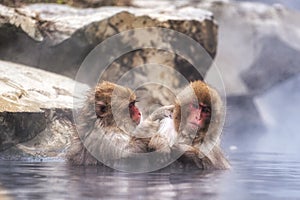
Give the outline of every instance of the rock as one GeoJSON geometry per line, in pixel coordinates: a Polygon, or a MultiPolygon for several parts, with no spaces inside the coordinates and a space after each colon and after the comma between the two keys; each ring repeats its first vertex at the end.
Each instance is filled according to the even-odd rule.
{"type": "MultiPolygon", "coordinates": [[[[0,126],[0,152],[15,145],[20,151],[34,155],[56,156],[65,149],[69,141],[73,127],[72,121],[73,97],[73,91],[75,86],[75,82],[69,78],[65,77],[41,70],[8,62],[0,61],[0,126]]],[[[77,84],[80,86],[88,88],[82,84],[77,84]]]]}
{"type": "MultiPolygon", "coordinates": [[[[0,20],[0,35],[6,35],[0,41],[0,55],[3,59],[29,65],[65,75],[74,78],[77,71],[80,65],[90,51],[97,45],[108,38],[120,32],[136,28],[155,27],[166,28],[174,30],[185,34],[201,44],[208,53],[209,56],[200,54],[193,54],[201,64],[201,76],[196,76],[188,70],[191,65],[187,61],[171,52],[163,52],[159,50],[151,49],[147,49],[137,50],[115,61],[112,65],[116,64],[125,69],[150,62],[156,62],[180,69],[184,75],[186,73],[188,79],[202,78],[210,66],[212,59],[216,54],[217,36],[217,26],[211,13],[202,9],[196,9],[191,7],[187,7],[180,9],[175,9],[171,7],[167,9],[148,9],[128,7],[105,7],[94,9],[79,9],[70,7],[65,5],[33,4],[22,8],[9,8],[2,6],[0,8],[0,16],[6,20],[0,20]],[[13,22],[12,18],[22,15],[13,22]],[[162,57],[163,53],[167,56],[162,57]],[[9,15],[6,13],[13,13],[9,15]]],[[[139,42],[147,37],[139,38],[139,42]]]]}
{"type": "MultiPolygon", "coordinates": [[[[218,52],[215,58],[215,61],[223,78],[227,94],[236,96],[260,94],[276,85],[288,80],[293,73],[299,73],[299,68],[297,62],[296,54],[299,54],[300,48],[299,21],[300,13],[290,10],[279,4],[268,5],[256,2],[240,2],[225,0],[205,0],[203,1],[172,1],[172,6],[176,8],[183,8],[192,6],[211,11],[219,25],[218,38],[218,52]],[[275,75],[270,76],[270,70],[275,75]]],[[[140,7],[150,7],[169,8],[171,1],[162,1],[158,2],[149,0],[146,4],[143,0],[133,0],[133,4],[140,7]]]]}
{"type": "Polygon", "coordinates": [[[38,27],[37,16],[37,15],[25,9],[15,9],[7,7],[0,5],[0,32],[1,38],[0,42],[1,46],[6,46],[6,42],[13,40],[13,39],[15,39],[8,34],[13,34],[13,36],[17,36],[19,31],[23,32],[30,37],[35,39],[37,41],[42,41],[43,37],[38,27]]]}
{"type": "Polygon", "coordinates": [[[0,151],[8,148],[20,142],[24,142],[33,138],[39,133],[43,131],[46,127],[46,121],[43,112],[23,112],[22,114],[19,112],[0,112],[0,130],[1,134],[0,139],[0,151]]]}
{"type": "Polygon", "coordinates": [[[249,93],[258,94],[262,94],[267,91],[279,84],[291,78],[300,73],[300,65],[299,67],[300,60],[299,56],[300,51],[290,46],[286,43],[281,40],[277,37],[272,37],[270,36],[266,38],[262,38],[260,43],[262,46],[258,56],[251,65],[249,69],[246,70],[241,73],[241,77],[244,81],[248,89],[249,93]]]}
{"type": "MultiPolygon", "coordinates": [[[[284,8],[285,7],[292,10],[300,10],[300,6],[299,2],[298,2],[294,0],[284,0],[286,1],[278,0],[261,0],[258,2],[261,2],[265,4],[271,5],[281,8],[282,8],[284,4],[284,8]]],[[[247,0],[238,0],[241,1],[249,1],[247,0]]]]}
{"type": "Polygon", "coordinates": [[[7,0],[3,0],[0,2],[4,5],[14,7],[18,7],[26,5],[24,4],[43,3],[54,3],[65,4],[76,7],[85,7],[83,8],[91,7],[110,6],[127,6],[131,5],[131,0],[108,0],[110,1],[102,0],[13,0],[15,1],[7,0]]]}
{"type": "Polygon", "coordinates": [[[215,59],[222,75],[227,89],[227,94],[231,95],[253,95],[261,93],[280,83],[289,79],[289,75],[295,72],[299,72],[299,67],[292,63],[297,63],[294,55],[299,53],[300,48],[295,46],[296,41],[300,41],[297,32],[299,32],[299,23],[297,21],[299,14],[288,10],[283,7],[279,7],[275,5],[271,6],[259,3],[252,3],[246,2],[238,3],[231,2],[219,4],[209,3],[199,5],[199,7],[212,11],[219,23],[218,54],[215,59]],[[288,70],[284,70],[282,66],[287,66],[288,70]],[[269,76],[271,68],[273,76],[269,76]]]}

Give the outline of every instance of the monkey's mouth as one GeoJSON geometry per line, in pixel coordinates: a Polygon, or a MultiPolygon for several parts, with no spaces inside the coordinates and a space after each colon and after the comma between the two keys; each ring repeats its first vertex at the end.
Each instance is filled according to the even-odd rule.
{"type": "Polygon", "coordinates": [[[141,121],[141,119],[133,119],[132,121],[135,125],[139,125],[141,121]]]}
{"type": "Polygon", "coordinates": [[[137,124],[135,125],[139,125],[141,120],[140,120],[133,121],[137,124]]]}
{"type": "Polygon", "coordinates": [[[200,122],[190,122],[188,123],[190,128],[197,130],[201,128],[202,124],[202,121],[198,121],[200,122]]]}

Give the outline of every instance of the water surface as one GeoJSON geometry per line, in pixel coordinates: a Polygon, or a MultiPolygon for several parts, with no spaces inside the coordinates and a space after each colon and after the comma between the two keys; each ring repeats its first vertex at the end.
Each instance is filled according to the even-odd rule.
{"type": "Polygon", "coordinates": [[[227,171],[207,171],[155,172],[143,174],[130,174],[122,172],[118,172],[96,167],[71,167],[62,161],[23,162],[25,161],[0,161],[0,199],[93,199],[207,199],[211,199],[215,200],[224,199],[235,199],[240,200],[253,199],[257,200],[262,199],[266,200],[270,199],[274,200],[279,199],[300,199],[300,166],[299,157],[285,154],[251,153],[232,153],[230,157],[232,169],[227,171]]]}

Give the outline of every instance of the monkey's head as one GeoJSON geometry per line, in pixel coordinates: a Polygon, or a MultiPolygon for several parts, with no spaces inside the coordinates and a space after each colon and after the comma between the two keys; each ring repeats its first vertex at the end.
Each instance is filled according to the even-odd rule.
{"type": "Polygon", "coordinates": [[[180,94],[174,108],[174,122],[176,130],[179,132],[183,129],[187,130],[188,132],[192,132],[196,133],[196,136],[201,136],[202,140],[210,125],[215,126],[219,126],[222,116],[222,102],[219,94],[205,83],[201,81],[194,81],[180,94]]]}
{"type": "Polygon", "coordinates": [[[135,105],[136,101],[136,97],[134,93],[131,89],[124,87],[118,85],[110,82],[105,82],[98,84],[95,88],[93,102],[95,106],[95,110],[97,118],[99,118],[105,126],[111,126],[116,125],[116,120],[120,120],[124,123],[132,123],[135,125],[139,125],[141,118],[141,114],[139,110],[135,105]]]}

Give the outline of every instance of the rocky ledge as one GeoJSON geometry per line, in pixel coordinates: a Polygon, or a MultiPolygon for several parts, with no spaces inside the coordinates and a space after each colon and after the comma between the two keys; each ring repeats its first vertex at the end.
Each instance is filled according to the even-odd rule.
{"type": "MultiPolygon", "coordinates": [[[[73,129],[72,111],[73,107],[73,92],[76,82],[69,78],[59,75],[41,70],[21,65],[8,62],[0,61],[0,122],[0,151],[5,150],[15,145],[15,150],[19,150],[24,153],[29,153],[30,155],[47,156],[58,156],[67,146],[71,136],[70,134],[73,129]]],[[[83,87],[88,87],[83,85],[83,87]]]]}
{"type": "MultiPolygon", "coordinates": [[[[215,56],[217,43],[217,25],[213,18],[212,13],[199,8],[188,7],[177,9],[174,7],[159,9],[161,8],[154,9],[127,7],[107,7],[84,9],[73,8],[67,5],[47,4],[34,4],[19,8],[11,8],[0,5],[0,44],[0,57],[6,60],[24,64],[48,70],[74,78],[80,65],[87,55],[94,47],[108,38],[123,31],[130,30],[136,28],[156,27],[161,28],[168,28],[185,34],[201,44],[212,58],[215,56]]],[[[176,67],[186,72],[189,78],[195,78],[187,69],[191,65],[173,54],[167,54],[162,57],[160,50],[136,50],[125,57],[121,58],[114,62],[127,68],[151,62],[166,64],[176,67]],[[151,61],[148,55],[151,54],[151,61]]],[[[202,61],[203,77],[212,62],[208,61],[202,61]]],[[[203,55],[197,55],[199,60],[203,59],[203,55]]]]}

